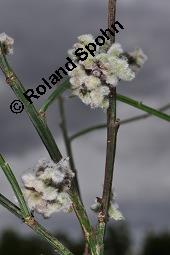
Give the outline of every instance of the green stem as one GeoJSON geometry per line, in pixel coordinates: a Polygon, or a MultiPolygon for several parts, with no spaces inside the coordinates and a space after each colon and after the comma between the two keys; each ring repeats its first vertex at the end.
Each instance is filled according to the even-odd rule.
{"type": "Polygon", "coordinates": [[[20,208],[18,207],[10,201],[4,196],[0,193],[0,204],[4,207],[9,211],[19,218],[22,219],[23,219],[23,218],[20,208]]]}
{"type": "MultiPolygon", "coordinates": [[[[170,115],[168,115],[157,110],[142,103],[128,97],[120,94],[117,94],[116,97],[117,100],[132,106],[149,114],[167,121],[170,121],[170,115]]],[[[56,88],[50,96],[45,102],[41,108],[42,112],[47,111],[48,107],[52,104],[59,95],[60,93],[59,94],[60,89],[56,88]]],[[[70,88],[69,78],[65,81],[59,86],[63,89],[61,91],[62,94],[65,90],[70,88]]]]}
{"type": "Polygon", "coordinates": [[[71,136],[70,135],[70,140],[72,143],[74,139],[75,141],[75,139],[88,133],[96,130],[102,129],[107,127],[107,124],[103,123],[104,124],[100,124],[87,128],[86,128],[76,133],[71,136]]]}
{"type": "Polygon", "coordinates": [[[57,252],[62,255],[74,255],[54,237],[42,226],[31,216],[30,216],[25,219],[23,219],[22,214],[20,209],[5,197],[1,194],[0,195],[0,204],[13,214],[20,219],[43,239],[47,241],[55,250],[57,252]]]}
{"type": "Polygon", "coordinates": [[[29,226],[35,232],[41,237],[45,240],[53,247],[56,252],[62,255],[72,255],[74,254],[70,251],[61,243],[51,234],[43,227],[36,221],[35,220],[34,218],[31,218],[24,223],[29,226]]]}
{"type": "Polygon", "coordinates": [[[0,167],[1,167],[9,182],[10,183],[13,190],[19,203],[22,215],[24,219],[25,219],[31,216],[31,214],[28,208],[23,194],[15,177],[9,165],[4,159],[0,153],[0,167]]]}
{"type": "Polygon", "coordinates": [[[48,107],[61,95],[64,91],[70,87],[70,85],[67,79],[66,81],[65,81],[54,90],[54,91],[48,98],[44,103],[40,109],[40,113],[41,111],[42,113],[47,111],[48,107]]]}
{"type": "Polygon", "coordinates": [[[78,218],[83,231],[84,235],[92,254],[96,254],[95,240],[92,226],[91,225],[84,207],[83,203],[81,199],[78,181],[77,177],[77,173],[75,167],[71,145],[70,140],[68,135],[67,126],[65,115],[64,103],[63,99],[60,95],[59,100],[59,105],[61,121],[61,124],[60,124],[63,135],[64,140],[67,152],[70,158],[70,166],[73,171],[74,169],[75,175],[75,179],[71,188],[70,196],[73,203],[73,207],[76,214],[78,218]]]}
{"type": "Polygon", "coordinates": [[[89,254],[94,255],[98,255],[98,254],[96,250],[96,240],[94,232],[92,227],[85,209],[83,204],[82,203],[82,202],[77,194],[77,193],[73,188],[69,194],[70,194],[71,199],[73,203],[73,207],[79,221],[83,231],[85,238],[86,241],[88,245],[89,249],[91,253],[89,254]]]}
{"type": "MultiPolygon", "coordinates": [[[[102,129],[107,127],[107,124],[103,123],[101,124],[100,124],[87,128],[84,129],[74,134],[70,137],[70,140],[71,142],[77,138],[91,132],[102,129]]],[[[144,119],[151,117],[152,115],[147,113],[147,114],[138,115],[130,118],[125,119],[121,121],[120,120],[120,125],[128,124],[134,122],[144,119]]],[[[170,108],[170,104],[169,103],[164,106],[158,109],[158,111],[164,111],[170,108]]]]}
{"type": "Polygon", "coordinates": [[[78,180],[77,172],[75,166],[73,155],[71,144],[68,134],[67,127],[66,119],[65,114],[64,104],[64,100],[60,95],[59,100],[59,106],[61,122],[60,125],[62,132],[66,148],[67,154],[69,157],[70,166],[72,170],[73,172],[74,170],[75,176],[73,182],[73,184],[77,191],[79,196],[80,196],[80,190],[78,180]]]}
{"type": "MultiPolygon", "coordinates": [[[[62,157],[60,152],[52,135],[48,127],[41,116],[41,113],[38,113],[33,104],[30,104],[23,94],[25,91],[25,89],[13,71],[11,67],[10,67],[4,54],[1,52],[0,57],[0,66],[6,78],[7,82],[11,87],[13,91],[17,97],[24,105],[26,111],[33,124],[42,140],[50,155],[54,162],[56,162],[60,161],[62,157]]],[[[1,51],[2,51],[2,47],[1,46],[1,51]]]]}
{"type": "Polygon", "coordinates": [[[122,102],[130,105],[136,108],[146,112],[157,117],[167,121],[170,121],[170,115],[168,115],[159,111],[144,104],[135,100],[119,94],[117,94],[117,100],[121,101],[122,102]]]}

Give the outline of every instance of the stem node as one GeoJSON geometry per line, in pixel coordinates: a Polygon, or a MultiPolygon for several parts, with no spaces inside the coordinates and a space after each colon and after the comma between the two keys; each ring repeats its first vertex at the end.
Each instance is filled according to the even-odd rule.
{"type": "Polygon", "coordinates": [[[37,223],[33,217],[31,216],[29,217],[28,217],[24,219],[24,223],[31,227],[35,227],[37,224],[37,223]]]}
{"type": "Polygon", "coordinates": [[[12,85],[15,80],[15,77],[13,73],[14,72],[9,72],[6,76],[6,81],[9,86],[13,86],[12,85]]]}
{"type": "Polygon", "coordinates": [[[105,219],[106,221],[105,216],[103,210],[99,212],[98,216],[98,220],[99,224],[101,223],[105,223],[105,219]]]}

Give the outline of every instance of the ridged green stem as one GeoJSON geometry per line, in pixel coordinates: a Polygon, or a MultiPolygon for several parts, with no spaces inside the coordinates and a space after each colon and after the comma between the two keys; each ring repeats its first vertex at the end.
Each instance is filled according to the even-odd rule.
{"type": "Polygon", "coordinates": [[[72,170],[75,174],[73,181],[73,184],[77,190],[78,193],[80,197],[81,198],[79,185],[78,180],[77,172],[76,169],[73,156],[72,148],[70,140],[68,134],[66,119],[65,112],[64,104],[64,100],[61,95],[59,98],[59,108],[60,116],[61,120],[60,125],[63,136],[64,141],[67,153],[67,154],[69,157],[70,166],[72,170]]]}
{"type": "Polygon", "coordinates": [[[4,159],[0,153],[0,166],[2,169],[10,184],[14,192],[19,203],[22,215],[24,219],[25,219],[31,216],[31,214],[27,206],[26,202],[24,198],[24,196],[16,179],[9,165],[4,159]]]}
{"type": "Polygon", "coordinates": [[[1,45],[0,60],[0,67],[4,74],[6,78],[7,82],[15,94],[18,99],[23,103],[26,111],[33,124],[42,140],[50,155],[54,162],[57,162],[61,160],[62,156],[50,131],[48,127],[44,121],[43,118],[40,113],[38,113],[33,104],[32,104],[27,100],[23,94],[25,91],[25,89],[20,81],[12,69],[7,61],[6,57],[3,53],[3,49],[1,45]]]}
{"type": "Polygon", "coordinates": [[[42,226],[31,216],[30,216],[25,219],[23,218],[21,210],[15,205],[5,197],[1,194],[0,195],[0,204],[13,214],[20,219],[43,239],[49,243],[54,249],[56,252],[62,255],[72,255],[74,254],[70,251],[64,246],[42,226]]]}
{"type": "MultiPolygon", "coordinates": [[[[164,120],[166,121],[170,121],[170,115],[168,115],[159,111],[136,100],[130,98],[126,96],[119,94],[117,94],[116,97],[117,100],[126,104],[133,106],[133,107],[145,112],[149,114],[164,120]]],[[[45,102],[42,106],[41,109],[43,111],[47,111],[48,107],[54,102],[56,98],[60,95],[66,90],[70,88],[69,78],[60,85],[58,85],[64,89],[61,90],[57,88],[56,88],[45,102]],[[59,92],[60,90],[60,94],[59,92]]]]}
{"type": "Polygon", "coordinates": [[[73,204],[74,210],[81,224],[82,229],[84,234],[85,240],[88,244],[89,249],[91,252],[91,254],[96,254],[96,244],[93,229],[87,215],[85,208],[81,199],[79,187],[78,183],[77,174],[75,169],[75,165],[74,163],[72,150],[70,140],[68,135],[67,126],[65,115],[64,103],[63,99],[60,95],[59,100],[59,107],[61,120],[61,124],[60,124],[63,135],[64,141],[66,147],[67,153],[70,158],[70,165],[71,169],[75,172],[75,176],[74,181],[71,188],[70,196],[73,202],[73,204]],[[79,194],[77,197],[77,193],[79,194]]]}
{"type": "Polygon", "coordinates": [[[169,122],[170,120],[170,115],[168,115],[155,109],[150,107],[146,105],[141,102],[139,102],[135,100],[119,94],[117,94],[117,100],[121,101],[122,102],[132,106],[138,109],[148,113],[151,115],[152,115],[167,121],[169,122]]]}
{"type": "Polygon", "coordinates": [[[23,219],[23,218],[20,208],[18,207],[9,200],[4,196],[0,193],[0,204],[13,214],[18,217],[18,218],[23,219]]]}
{"type": "Polygon", "coordinates": [[[62,255],[73,255],[73,253],[62,244],[51,234],[43,227],[36,221],[35,220],[34,218],[31,218],[25,222],[29,227],[41,237],[45,240],[54,248],[55,252],[56,252],[62,255]]]}
{"type": "Polygon", "coordinates": [[[62,94],[63,94],[65,90],[67,90],[70,86],[69,82],[68,81],[67,79],[66,81],[65,81],[61,84],[57,86],[57,87],[53,92],[47,99],[41,107],[40,110],[40,112],[45,113],[48,109],[51,104],[62,94]]]}
{"type": "Polygon", "coordinates": [[[74,191],[74,187],[73,187],[70,193],[69,192],[72,202],[73,200],[73,204],[74,210],[79,220],[81,226],[84,233],[85,239],[88,245],[90,253],[90,255],[98,255],[98,253],[96,249],[96,239],[95,234],[88,217],[85,209],[79,197],[77,196],[76,191],[75,189],[74,191]]]}
{"type": "MultiPolygon", "coordinates": [[[[76,140],[75,139],[87,134],[88,133],[105,128],[107,127],[107,124],[103,123],[97,125],[95,125],[84,129],[76,133],[71,136],[70,135],[70,140],[72,141],[76,140]]],[[[146,119],[152,116],[151,114],[145,113],[147,114],[138,115],[130,118],[126,118],[126,119],[120,121],[120,125],[123,126],[121,125],[127,124],[141,120],[146,119]]],[[[169,109],[170,108],[170,104],[169,103],[164,106],[158,109],[158,111],[164,111],[169,109]]]]}

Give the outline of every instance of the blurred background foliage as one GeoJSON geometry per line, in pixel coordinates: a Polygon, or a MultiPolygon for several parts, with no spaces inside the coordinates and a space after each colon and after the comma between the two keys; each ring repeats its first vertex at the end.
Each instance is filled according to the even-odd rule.
{"type": "MultiPolygon", "coordinates": [[[[132,241],[130,233],[127,224],[118,224],[110,225],[107,230],[105,251],[105,255],[170,255],[170,233],[166,232],[162,232],[158,233],[153,232],[147,233],[141,245],[137,251],[132,251],[132,241]]],[[[21,234],[17,234],[14,230],[6,229],[2,234],[0,240],[0,255],[52,255],[56,254],[48,245],[47,243],[34,236],[22,236],[21,234]]],[[[75,255],[82,255],[84,247],[82,240],[73,241],[73,240],[63,233],[57,233],[57,238],[61,241],[66,245],[73,251],[75,255]]]]}

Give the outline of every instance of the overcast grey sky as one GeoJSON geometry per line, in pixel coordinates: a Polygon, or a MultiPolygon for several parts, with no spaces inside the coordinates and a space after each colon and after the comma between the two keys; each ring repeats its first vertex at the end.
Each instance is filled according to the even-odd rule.
{"type": "MultiPolygon", "coordinates": [[[[88,33],[92,33],[97,36],[100,28],[107,28],[107,6],[106,1],[92,0],[35,0],[0,0],[0,32],[5,32],[15,39],[15,54],[10,57],[10,61],[21,80],[27,88],[35,88],[40,82],[42,77],[46,77],[63,64],[67,55],[67,51],[76,40],[77,35],[88,33]]],[[[143,233],[151,229],[169,229],[170,201],[169,202],[170,190],[170,128],[168,123],[155,118],[151,118],[144,121],[121,127],[119,132],[115,173],[114,178],[114,184],[121,208],[134,233],[135,240],[139,240],[143,233]]],[[[132,83],[122,83],[117,90],[122,93],[137,99],[154,107],[158,107],[170,101],[170,74],[169,70],[170,64],[169,52],[170,38],[169,28],[170,20],[170,2],[166,0],[159,1],[155,0],[119,0],[117,18],[126,27],[117,38],[126,50],[132,50],[137,47],[141,47],[148,56],[149,60],[132,83]]],[[[9,111],[9,103],[16,98],[4,82],[2,74],[0,72],[0,152],[7,158],[18,177],[36,163],[38,159],[48,155],[25,113],[15,115],[9,111]]],[[[95,197],[100,195],[103,181],[105,154],[105,142],[106,130],[95,132],[81,138],[73,143],[74,154],[82,188],[82,193],[88,207],[93,201],[95,197]]],[[[84,127],[105,121],[105,114],[97,110],[91,110],[77,99],[72,100],[67,98],[67,111],[70,133],[74,132],[84,127]]],[[[80,229],[73,216],[61,215],[56,215],[44,223],[51,229],[65,228],[73,230],[73,235],[80,229]]],[[[54,104],[49,111],[49,124],[63,153],[64,151],[61,134],[58,127],[59,122],[57,104],[54,104]]],[[[21,231],[27,232],[29,230],[4,209],[0,208],[1,217],[0,226],[0,231],[7,227],[12,226],[21,231]]],[[[118,115],[122,119],[140,112],[119,102],[118,107],[118,115]]],[[[0,173],[0,191],[12,198],[9,186],[4,177],[0,173]]],[[[48,95],[44,95],[35,105],[40,106],[42,102],[48,95]]]]}

